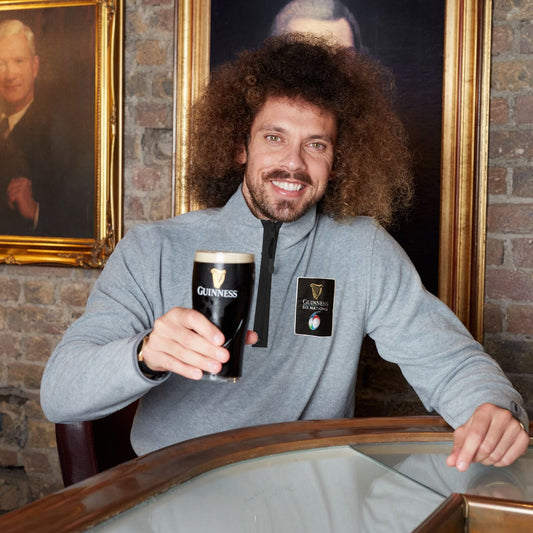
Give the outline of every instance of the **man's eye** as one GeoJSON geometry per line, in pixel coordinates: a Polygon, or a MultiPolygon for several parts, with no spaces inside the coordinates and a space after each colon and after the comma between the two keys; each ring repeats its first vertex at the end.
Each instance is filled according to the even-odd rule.
{"type": "Polygon", "coordinates": [[[279,142],[281,139],[278,135],[270,134],[265,136],[268,141],[275,142],[279,142]]]}
{"type": "Polygon", "coordinates": [[[308,145],[315,150],[321,150],[321,151],[326,149],[326,145],[324,143],[318,142],[313,142],[308,145]]]}

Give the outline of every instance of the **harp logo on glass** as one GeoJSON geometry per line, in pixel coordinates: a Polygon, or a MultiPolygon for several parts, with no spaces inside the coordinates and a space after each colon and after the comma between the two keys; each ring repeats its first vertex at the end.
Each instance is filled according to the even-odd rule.
{"type": "Polygon", "coordinates": [[[226,298],[238,298],[238,290],[234,289],[221,289],[226,277],[226,270],[224,269],[211,268],[210,271],[213,283],[215,288],[211,288],[200,285],[197,288],[197,294],[201,296],[210,296],[226,298]]]}
{"type": "Polygon", "coordinates": [[[223,269],[212,268],[210,271],[212,278],[214,287],[219,290],[221,286],[222,286],[225,280],[226,275],[226,271],[227,270],[223,269]]]}

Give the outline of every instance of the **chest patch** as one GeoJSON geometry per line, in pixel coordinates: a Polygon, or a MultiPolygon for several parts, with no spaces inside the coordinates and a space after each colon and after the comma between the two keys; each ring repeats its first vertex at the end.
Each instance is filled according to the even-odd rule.
{"type": "Polygon", "coordinates": [[[306,278],[300,277],[297,281],[297,287],[295,317],[295,334],[302,335],[325,337],[332,335],[333,316],[335,289],[335,280],[331,279],[311,278],[306,278]]]}

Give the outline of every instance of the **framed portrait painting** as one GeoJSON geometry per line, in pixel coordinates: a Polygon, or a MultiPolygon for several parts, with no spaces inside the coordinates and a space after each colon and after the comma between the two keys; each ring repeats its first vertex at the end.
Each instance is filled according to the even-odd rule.
{"type": "Polygon", "coordinates": [[[211,69],[235,57],[240,50],[257,47],[270,35],[287,31],[315,31],[320,23],[330,34],[341,28],[347,44],[375,57],[392,72],[396,85],[396,108],[406,128],[414,161],[415,200],[412,208],[390,231],[406,251],[417,268],[427,289],[445,301],[479,340],[482,334],[486,184],[486,167],[488,131],[491,2],[483,0],[379,0],[370,3],[359,0],[273,0],[269,2],[242,0],[227,2],[220,0],[179,0],[177,7],[178,22],[176,31],[175,214],[194,208],[187,195],[186,178],[189,108],[205,85],[211,69]],[[305,27],[311,18],[312,26],[305,27]]]}
{"type": "Polygon", "coordinates": [[[11,264],[42,263],[89,267],[102,267],[121,235],[122,34],[122,5],[120,0],[104,2],[94,0],[32,1],[8,1],[0,2],[0,262],[11,264]]]}

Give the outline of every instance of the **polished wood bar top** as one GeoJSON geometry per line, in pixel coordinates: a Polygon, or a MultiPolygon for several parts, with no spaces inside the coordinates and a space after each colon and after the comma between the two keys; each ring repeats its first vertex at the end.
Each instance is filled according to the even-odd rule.
{"type": "Polygon", "coordinates": [[[231,464],[275,454],[335,446],[378,443],[449,443],[450,449],[454,431],[439,417],[425,416],[419,417],[352,419],[289,422],[239,429],[211,435],[176,444],[132,460],[0,517],[0,532],[51,531],[82,531],[119,514],[209,471],[231,464]]]}

